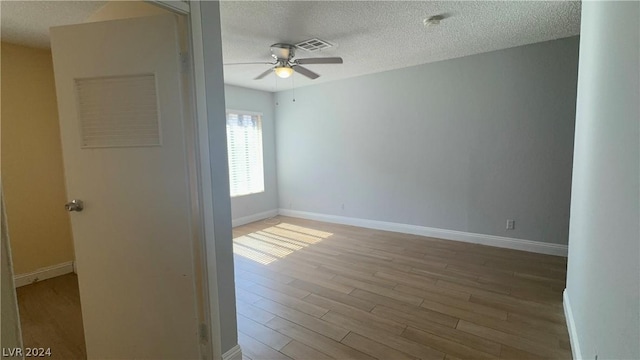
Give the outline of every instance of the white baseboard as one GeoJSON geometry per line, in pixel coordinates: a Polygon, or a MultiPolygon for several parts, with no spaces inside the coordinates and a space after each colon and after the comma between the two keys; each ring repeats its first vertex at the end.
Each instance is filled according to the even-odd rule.
{"type": "Polygon", "coordinates": [[[532,252],[567,257],[568,249],[566,245],[553,244],[521,239],[473,233],[405,224],[339,216],[284,209],[279,209],[280,215],[341,224],[380,230],[390,231],[437,238],[472,243],[532,252]]]}
{"type": "Polygon", "coordinates": [[[242,360],[242,354],[241,349],[239,345],[236,345],[231,349],[223,354],[222,356],[222,360],[242,360]]]}
{"type": "Polygon", "coordinates": [[[235,227],[247,224],[253,222],[273,217],[279,215],[279,210],[277,209],[267,211],[247,216],[238,218],[232,220],[232,227],[235,227]]]}
{"type": "Polygon", "coordinates": [[[563,293],[563,302],[564,312],[566,320],[573,357],[574,360],[579,360],[583,359],[579,342],[577,332],[568,293],[566,288],[563,293]]]}
{"type": "Polygon", "coordinates": [[[33,272],[15,275],[14,278],[15,286],[19,287],[31,284],[35,282],[74,272],[74,261],[70,261],[42,268],[41,268],[33,272]]]}

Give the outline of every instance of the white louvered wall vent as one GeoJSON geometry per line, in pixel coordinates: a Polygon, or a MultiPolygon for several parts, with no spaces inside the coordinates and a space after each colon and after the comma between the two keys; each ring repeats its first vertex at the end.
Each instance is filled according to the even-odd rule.
{"type": "Polygon", "coordinates": [[[314,38],[312,39],[306,40],[302,42],[295,44],[296,48],[302,49],[308,52],[314,52],[329,48],[333,46],[333,45],[326,41],[320,39],[314,38]]]}
{"type": "Polygon", "coordinates": [[[129,76],[76,79],[75,84],[78,98],[79,114],[82,148],[123,147],[160,146],[161,142],[158,114],[155,76],[151,74],[129,76]]]}

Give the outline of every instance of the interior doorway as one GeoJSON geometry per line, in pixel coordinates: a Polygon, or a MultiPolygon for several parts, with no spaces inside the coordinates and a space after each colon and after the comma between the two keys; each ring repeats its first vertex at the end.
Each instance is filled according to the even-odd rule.
{"type": "MultiPolygon", "coordinates": [[[[53,67],[48,41],[21,42],[3,37],[2,49],[2,160],[3,197],[5,202],[8,234],[7,245],[11,245],[14,284],[19,311],[23,347],[52,349],[52,356],[58,358],[86,358],[83,329],[74,263],[74,248],[69,216],[64,207],[66,196],[53,67]]],[[[21,4],[2,2],[2,24],[12,12],[11,7],[21,4]]]]}
{"type": "MultiPolygon", "coordinates": [[[[70,249],[65,255],[71,259],[61,262],[56,259],[57,263],[51,266],[36,267],[34,271],[23,271],[20,267],[16,272],[15,281],[18,286],[17,295],[20,310],[24,347],[34,347],[51,348],[51,355],[55,358],[87,358],[87,353],[85,346],[85,333],[87,329],[83,329],[83,324],[81,298],[84,306],[85,300],[91,298],[102,287],[93,285],[98,277],[91,266],[96,263],[85,254],[84,266],[81,261],[79,267],[77,259],[78,239],[71,238],[71,231],[69,231],[68,244],[71,244],[70,249]],[[78,286],[78,277],[74,272],[79,272],[80,284],[84,282],[85,286],[84,295],[78,286]],[[90,276],[83,273],[83,269],[88,269],[87,273],[94,271],[90,276]],[[74,240],[76,241],[75,252],[73,247],[74,240]],[[92,289],[86,290],[91,283],[92,289]]],[[[182,54],[187,50],[187,24],[184,17],[172,14],[168,11],[154,5],[140,2],[104,2],[100,8],[85,20],[88,22],[111,22],[118,19],[159,16],[158,15],[172,16],[176,17],[177,35],[177,43],[182,54]]],[[[191,310],[192,316],[183,316],[176,315],[176,319],[187,319],[193,323],[193,331],[185,332],[192,336],[196,351],[201,344],[198,344],[198,329],[201,323],[207,323],[204,301],[202,294],[203,290],[202,286],[198,289],[180,289],[180,293],[194,292],[193,296],[199,299],[191,297],[186,301],[197,306],[191,310]]],[[[195,256],[189,246],[193,246],[194,238],[198,236],[188,227],[192,226],[192,220],[185,217],[186,230],[190,235],[184,237],[188,251],[184,252],[183,262],[185,271],[180,271],[177,277],[190,276],[189,280],[183,283],[193,283],[202,280],[193,274],[188,274],[188,270],[193,271],[200,265],[195,265],[195,256]]],[[[50,213],[55,211],[61,219],[56,225],[73,229],[74,225],[69,223],[69,215],[63,211],[62,205],[70,199],[69,179],[67,174],[66,184],[56,199],[52,201],[57,208],[44,216],[51,220],[50,213]]],[[[191,116],[190,110],[191,100],[188,91],[191,84],[187,84],[188,76],[187,72],[183,72],[177,75],[182,79],[182,86],[176,91],[181,92],[180,99],[183,105],[179,115],[186,118],[191,116]]],[[[18,201],[8,201],[9,232],[12,232],[11,219],[19,219],[16,223],[34,224],[33,217],[14,209],[18,201]]],[[[195,173],[191,167],[195,166],[194,153],[185,149],[189,148],[183,143],[177,145],[182,148],[182,163],[186,163],[183,173],[195,173]]],[[[151,266],[158,271],[158,275],[165,275],[161,277],[151,273],[151,278],[158,277],[162,283],[169,282],[168,276],[176,273],[168,270],[162,273],[163,269],[158,262],[151,266]]],[[[39,192],[47,194],[51,193],[51,188],[32,186],[31,191],[26,193],[22,188],[19,194],[32,193],[35,198],[39,192]]],[[[182,140],[193,138],[193,128],[181,123],[179,127],[183,132],[182,140]]],[[[32,2],[45,7],[58,6],[69,6],[63,2],[32,2]]],[[[51,171],[57,171],[60,175],[65,171],[61,161],[57,161],[57,166],[51,166],[51,171]]],[[[142,253],[147,253],[152,257],[155,250],[150,247],[144,250],[138,249],[129,249],[129,253],[138,250],[142,253]]],[[[26,252],[15,254],[14,250],[14,265],[24,262],[22,256],[26,252]],[[16,259],[16,254],[21,258],[16,259]]],[[[101,349],[95,350],[97,346],[94,341],[93,348],[93,356],[89,352],[90,357],[100,357],[103,353],[101,349]]],[[[63,132],[61,144],[58,145],[58,153],[62,152],[59,147],[69,147],[63,132]]],[[[5,148],[9,149],[12,144],[3,142],[3,167],[7,152],[5,148]]],[[[133,264],[130,277],[136,277],[135,270],[145,267],[138,264],[133,264]]],[[[187,185],[186,199],[193,199],[193,189],[189,190],[187,185]]],[[[47,248],[45,244],[39,251],[34,251],[42,255],[47,255],[47,248]]],[[[8,167],[2,174],[6,177],[11,177],[12,168],[8,167]]],[[[108,261],[117,263],[118,255],[112,253],[108,261]]],[[[11,240],[14,249],[20,240],[19,236],[11,240]]],[[[57,136],[48,137],[60,141],[60,129],[54,129],[58,132],[57,136]]],[[[190,215],[191,205],[185,205],[185,214],[190,215]]],[[[3,1],[3,24],[8,12],[4,8],[5,4],[3,1]]],[[[94,325],[98,322],[102,327],[107,321],[98,321],[90,319],[94,325]]],[[[89,335],[89,339],[96,339],[95,328],[89,335]]],[[[52,176],[44,171],[41,175],[51,180],[52,176]]],[[[55,97],[61,97],[60,93],[56,94],[54,89],[52,96],[55,104],[55,97]]],[[[155,324],[154,328],[161,330],[165,324],[155,324]]],[[[65,175],[57,176],[58,180],[63,184],[65,175]]],[[[113,317],[113,312],[105,311],[104,316],[113,317]]],[[[101,252],[93,248],[89,253],[94,254],[101,252]]],[[[89,318],[95,315],[96,311],[89,313],[89,318]]],[[[107,328],[103,330],[113,333],[113,329],[107,328]]],[[[162,145],[168,147],[167,138],[162,145]]],[[[46,65],[39,66],[37,70],[42,70],[46,65]]],[[[61,23],[55,25],[69,25],[72,23],[61,23]]],[[[65,158],[65,165],[68,169],[69,163],[65,158]]],[[[167,265],[172,262],[159,260],[167,265]]],[[[3,125],[8,122],[3,113],[4,120],[3,125]]],[[[26,130],[25,135],[34,135],[26,130]]],[[[105,297],[100,297],[97,301],[103,301],[105,297]]],[[[169,333],[156,334],[161,337],[169,333]]],[[[5,86],[5,77],[3,77],[3,89],[5,86]]],[[[12,88],[12,94],[19,96],[12,88]]],[[[104,303],[105,307],[114,301],[104,303]]],[[[53,81],[53,73],[48,80],[53,81]]],[[[146,284],[136,284],[143,288],[146,284]]],[[[175,304],[167,302],[167,307],[175,304]]],[[[119,278],[125,278],[124,272],[119,278]]],[[[60,109],[55,109],[56,116],[60,109]]],[[[130,341],[137,341],[134,336],[130,341]]],[[[7,47],[16,46],[9,43],[7,47]]],[[[3,42],[3,53],[6,47],[3,42]]],[[[5,61],[3,61],[3,73],[5,65],[5,61]]],[[[120,298],[124,298],[127,294],[123,294],[120,298]]],[[[91,301],[96,304],[95,297],[91,301]]],[[[59,78],[59,72],[54,75],[59,78]]],[[[169,208],[166,206],[157,206],[163,208],[169,208]]],[[[51,8],[41,10],[45,12],[51,8]]],[[[40,50],[46,54],[47,50],[40,50]]],[[[2,60],[6,60],[5,53],[2,60]]],[[[156,94],[158,98],[163,94],[156,94]]],[[[161,303],[160,299],[154,303],[161,303]]],[[[121,264],[118,269],[124,268],[121,264]]],[[[176,52],[176,58],[180,55],[176,52]]],[[[89,208],[88,211],[96,211],[89,208]]],[[[76,235],[76,229],[72,232],[76,235]]],[[[172,259],[175,259],[175,251],[172,259]]],[[[153,290],[152,287],[145,290],[153,290]]],[[[3,96],[7,94],[4,90],[3,96]]],[[[163,89],[158,89],[159,93],[163,89]]],[[[21,51],[25,49],[17,49],[21,51]]]]}

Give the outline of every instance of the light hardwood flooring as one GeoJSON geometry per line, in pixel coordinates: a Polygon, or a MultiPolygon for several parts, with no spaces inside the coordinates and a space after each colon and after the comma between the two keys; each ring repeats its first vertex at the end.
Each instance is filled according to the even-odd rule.
{"type": "Polygon", "coordinates": [[[566,258],[444,240],[282,217],[240,226],[234,230],[235,269],[239,341],[245,359],[257,360],[274,359],[452,359],[571,359],[571,353],[562,305],[562,292],[565,286],[566,258]]]}
{"type": "MultiPolygon", "coordinates": [[[[388,232],[282,217],[234,228],[235,268],[239,340],[245,360],[290,359],[312,360],[329,359],[484,359],[493,358],[516,359],[571,359],[571,354],[562,306],[562,291],[565,285],[566,259],[558,257],[388,232]]],[[[86,359],[76,275],[70,274],[18,288],[18,299],[25,347],[51,347],[54,359],[86,359]]]]}
{"type": "Polygon", "coordinates": [[[68,274],[17,288],[17,295],[24,348],[51,348],[51,359],[86,359],[85,344],[79,294],[77,278],[76,274],[68,274]]]}

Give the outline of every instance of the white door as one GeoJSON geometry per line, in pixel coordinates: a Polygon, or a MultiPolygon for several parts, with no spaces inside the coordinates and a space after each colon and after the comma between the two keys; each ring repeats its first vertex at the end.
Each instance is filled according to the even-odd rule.
{"type": "Polygon", "coordinates": [[[84,210],[71,214],[87,352],[89,359],[177,358],[199,359],[198,314],[193,251],[194,233],[191,228],[190,199],[178,41],[177,19],[172,15],[150,17],[58,27],[50,29],[68,198],[84,201],[84,210]]]}

